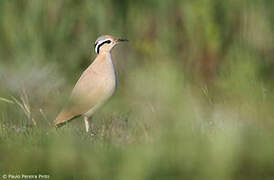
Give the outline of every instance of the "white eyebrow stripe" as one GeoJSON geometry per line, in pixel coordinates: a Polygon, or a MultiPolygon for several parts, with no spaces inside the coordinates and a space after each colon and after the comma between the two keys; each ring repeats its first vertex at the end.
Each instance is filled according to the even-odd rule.
{"type": "Polygon", "coordinates": [[[113,41],[110,39],[103,39],[105,40],[98,41],[96,44],[95,49],[95,51],[98,55],[99,51],[99,50],[101,46],[102,45],[108,41],[112,41],[111,42],[113,41]]]}

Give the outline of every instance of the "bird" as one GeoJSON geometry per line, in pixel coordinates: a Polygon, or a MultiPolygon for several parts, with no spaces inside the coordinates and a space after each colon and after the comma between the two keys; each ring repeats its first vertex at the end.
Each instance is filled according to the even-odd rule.
{"type": "Polygon", "coordinates": [[[95,51],[97,55],[95,59],[89,66],[82,74],[74,87],[68,100],[60,112],[57,116],[55,120],[55,127],[58,128],[64,125],[72,120],[82,116],[85,124],[85,129],[87,133],[90,131],[89,119],[95,112],[99,108],[113,95],[116,89],[117,81],[114,67],[111,54],[112,49],[119,43],[128,41],[127,39],[117,38],[110,35],[103,35],[98,37],[94,44],[95,51]]]}

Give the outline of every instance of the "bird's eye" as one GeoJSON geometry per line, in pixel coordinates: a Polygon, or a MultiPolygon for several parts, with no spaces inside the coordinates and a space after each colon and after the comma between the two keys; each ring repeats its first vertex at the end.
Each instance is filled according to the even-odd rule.
{"type": "Polygon", "coordinates": [[[108,44],[112,43],[112,41],[108,40],[104,42],[108,44]]]}

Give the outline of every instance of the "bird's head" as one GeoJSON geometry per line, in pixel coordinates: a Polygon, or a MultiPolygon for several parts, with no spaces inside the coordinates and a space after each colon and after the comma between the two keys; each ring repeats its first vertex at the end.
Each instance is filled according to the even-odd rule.
{"type": "Polygon", "coordinates": [[[110,52],[115,45],[121,42],[129,41],[126,39],[116,38],[109,35],[103,35],[99,37],[98,36],[97,41],[96,39],[94,46],[95,44],[95,52],[98,54],[104,52],[110,52]]]}

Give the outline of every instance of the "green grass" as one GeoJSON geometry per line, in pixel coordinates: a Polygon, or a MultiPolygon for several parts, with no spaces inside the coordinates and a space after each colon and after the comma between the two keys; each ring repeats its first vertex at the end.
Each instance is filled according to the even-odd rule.
{"type": "MultiPolygon", "coordinates": [[[[37,123],[37,128],[32,122],[15,103],[5,103],[7,109],[12,109],[21,115],[21,122],[12,123],[6,118],[1,119],[0,168],[2,173],[48,174],[54,179],[126,179],[130,178],[135,179],[244,179],[248,178],[261,179],[273,177],[273,151],[274,145],[273,141],[274,135],[272,127],[272,104],[259,95],[254,99],[244,95],[241,96],[242,102],[231,100],[231,93],[217,92],[212,99],[208,87],[201,88],[193,87],[173,72],[170,78],[164,71],[171,71],[177,68],[166,64],[152,71],[143,71],[134,77],[134,81],[125,82],[127,89],[122,90],[127,94],[119,93],[120,87],[111,101],[104,106],[92,119],[93,126],[96,136],[91,136],[85,133],[83,120],[79,118],[57,130],[45,122],[52,122],[52,119],[42,118],[38,115],[34,116],[37,123]],[[178,80],[185,85],[177,84],[178,80]],[[158,74],[157,78],[151,74],[158,74]]],[[[253,94],[260,93],[261,87],[253,87],[251,82],[253,94]]]]}

